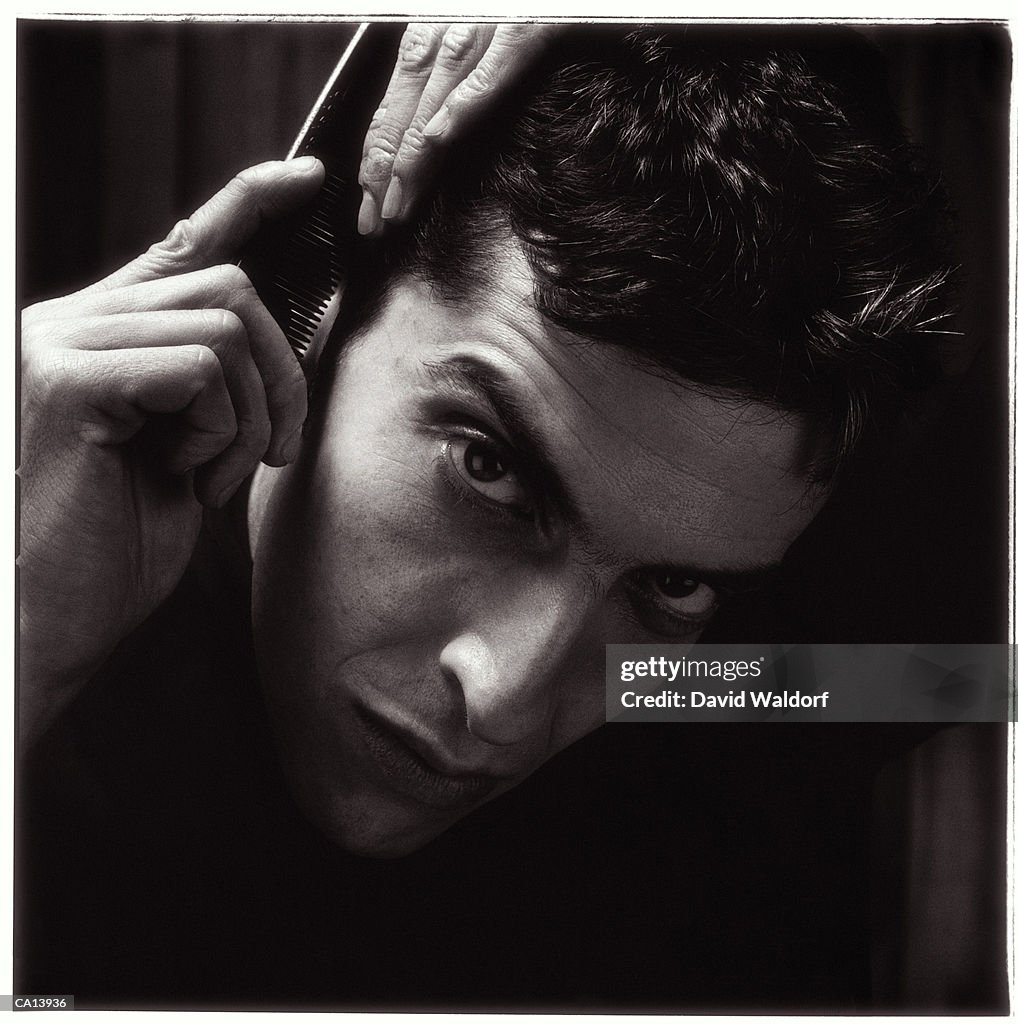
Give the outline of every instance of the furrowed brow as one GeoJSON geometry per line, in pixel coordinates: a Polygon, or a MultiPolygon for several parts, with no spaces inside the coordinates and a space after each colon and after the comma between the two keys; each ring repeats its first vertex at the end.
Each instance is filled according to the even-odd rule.
{"type": "Polygon", "coordinates": [[[698,569],[691,567],[681,570],[688,572],[720,593],[733,595],[761,589],[771,583],[780,575],[783,564],[779,562],[741,570],[716,569],[708,568],[698,569]]]}
{"type": "Polygon", "coordinates": [[[553,446],[535,424],[531,409],[526,405],[512,381],[495,367],[475,359],[462,357],[439,362],[425,362],[423,366],[428,376],[434,383],[469,393],[484,402],[499,420],[509,435],[515,449],[523,460],[528,478],[555,506],[569,523],[581,524],[584,520],[577,503],[564,481],[553,454],[553,446]]]}
{"type": "MultiPolygon", "coordinates": [[[[486,404],[499,420],[509,435],[514,447],[525,462],[528,478],[555,506],[567,520],[583,529],[585,519],[556,466],[551,444],[534,423],[532,413],[511,380],[497,368],[483,361],[468,357],[459,357],[444,361],[426,362],[422,364],[429,379],[437,385],[467,393],[486,404]]],[[[676,564],[664,560],[648,564],[647,568],[670,569],[694,577],[723,594],[731,595],[759,589],[773,580],[781,571],[781,562],[737,568],[676,564]]]]}

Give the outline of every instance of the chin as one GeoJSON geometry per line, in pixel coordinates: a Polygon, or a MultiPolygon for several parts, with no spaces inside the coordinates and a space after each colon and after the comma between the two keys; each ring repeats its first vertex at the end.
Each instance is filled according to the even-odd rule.
{"type": "Polygon", "coordinates": [[[419,825],[400,825],[383,821],[361,821],[352,827],[345,821],[330,820],[326,822],[316,822],[329,839],[338,847],[355,856],[377,859],[395,859],[408,856],[420,850],[444,832],[451,824],[426,828],[419,825]]]}
{"type": "Polygon", "coordinates": [[[299,784],[292,787],[295,799],[304,816],[324,834],[336,847],[359,857],[382,859],[395,859],[413,854],[427,845],[455,824],[464,814],[440,820],[430,819],[425,812],[417,816],[413,811],[392,804],[381,795],[376,800],[363,796],[355,800],[347,800],[340,796],[302,792],[299,784]]]}
{"type": "Polygon", "coordinates": [[[444,830],[426,836],[414,835],[356,834],[336,837],[332,837],[335,844],[349,854],[359,857],[382,860],[398,859],[414,854],[426,846],[444,830]]]}

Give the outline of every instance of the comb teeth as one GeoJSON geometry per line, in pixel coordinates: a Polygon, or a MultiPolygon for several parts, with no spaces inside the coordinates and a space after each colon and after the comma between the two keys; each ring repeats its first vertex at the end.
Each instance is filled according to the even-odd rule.
{"type": "Polygon", "coordinates": [[[305,357],[340,284],[342,273],[342,266],[337,254],[337,238],[332,226],[338,213],[342,182],[334,175],[328,174],[316,201],[303,218],[300,224],[283,245],[271,284],[280,297],[281,329],[300,360],[305,357]]]}
{"type": "Polygon", "coordinates": [[[241,262],[264,304],[278,324],[309,379],[313,378],[316,361],[337,315],[351,246],[356,242],[356,221],[361,192],[355,180],[364,136],[394,63],[403,26],[398,23],[363,24],[358,28],[304,124],[288,156],[314,155],[324,162],[327,176],[309,208],[265,228],[247,249],[241,262]]]}

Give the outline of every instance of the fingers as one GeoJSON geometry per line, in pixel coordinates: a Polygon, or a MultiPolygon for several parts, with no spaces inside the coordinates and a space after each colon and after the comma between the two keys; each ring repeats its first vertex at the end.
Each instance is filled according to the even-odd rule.
{"type": "Polygon", "coordinates": [[[536,60],[551,39],[565,27],[555,24],[513,24],[498,26],[483,56],[477,65],[457,88],[452,91],[445,102],[423,129],[424,137],[431,142],[447,142],[461,134],[482,117],[489,108],[536,60]]]}
{"type": "Polygon", "coordinates": [[[452,25],[445,31],[435,64],[412,117],[403,135],[392,166],[391,178],[381,210],[383,221],[398,221],[404,218],[404,212],[412,209],[426,184],[429,152],[434,150],[425,134],[425,127],[430,123],[451,93],[483,64],[496,29],[495,25],[452,25]]]}
{"type": "Polygon", "coordinates": [[[97,361],[105,364],[103,377],[110,398],[125,404],[125,420],[129,420],[132,412],[144,421],[153,415],[179,414],[180,428],[164,452],[169,471],[181,474],[196,470],[195,495],[204,504],[218,507],[228,499],[247,475],[239,465],[244,462],[243,442],[238,443],[243,426],[235,414],[222,364],[208,348],[198,345],[151,349],[121,349],[97,354],[97,361]]]}
{"type": "Polygon", "coordinates": [[[110,390],[145,422],[153,415],[177,415],[179,422],[175,431],[163,440],[162,453],[168,472],[182,474],[194,471],[194,495],[206,506],[221,507],[236,491],[259,461],[256,453],[262,442],[257,429],[231,389],[223,361],[208,347],[197,345],[130,350],[125,348],[96,354],[108,364],[104,377],[110,390]]]}
{"type": "Polygon", "coordinates": [[[204,503],[217,503],[220,494],[233,491],[254,469],[267,449],[271,430],[262,382],[249,354],[244,327],[238,318],[228,311],[199,309],[148,313],[129,313],[59,322],[50,330],[55,345],[43,360],[43,366],[78,366],[78,374],[60,394],[48,388],[51,407],[80,422],[87,440],[97,445],[122,446],[133,440],[154,416],[175,418],[159,425],[158,457],[168,472],[179,473],[201,468],[195,479],[195,495],[204,503]]]}
{"type": "MultiPolygon", "coordinates": [[[[52,318],[43,325],[45,344],[31,345],[31,389],[61,421],[79,424],[75,429],[92,445],[121,447],[138,437],[153,441],[157,464],[170,473],[195,470],[195,496],[205,504],[219,504],[231,495],[262,459],[279,465],[294,460],[298,451],[306,399],[302,395],[299,415],[289,436],[283,436],[289,427],[272,422],[265,383],[253,356],[250,331],[241,316],[226,308],[158,308],[160,295],[144,297],[157,309],[91,314],[78,309],[77,315],[52,318]],[[58,389],[52,386],[53,379],[64,382],[58,389]],[[270,455],[270,446],[278,451],[278,459],[270,455]]],[[[91,305],[102,306],[118,293],[113,292],[91,297],[91,305]]],[[[208,272],[193,276],[192,286],[201,286],[208,272]]],[[[135,288],[158,293],[157,281],[135,288]]],[[[153,446],[147,443],[143,460],[150,459],[153,446]]],[[[172,297],[184,305],[187,295],[172,297]]]]}
{"type": "Polygon", "coordinates": [[[359,181],[364,191],[357,229],[365,235],[378,233],[385,224],[406,220],[435,171],[445,147],[483,118],[511,85],[529,68],[562,25],[546,24],[476,25],[466,24],[430,24],[409,26],[386,95],[366,135],[359,181]]]}
{"type": "Polygon", "coordinates": [[[220,191],[188,218],[179,222],[165,239],[119,270],[85,291],[107,290],[198,270],[237,259],[243,246],[264,222],[295,209],[313,198],[324,180],[324,166],[312,156],[292,160],[264,163],[241,172],[220,191]]]}
{"type": "Polygon", "coordinates": [[[246,476],[239,465],[246,460],[237,453],[239,428],[222,363],[209,347],[196,344],[147,348],[121,348],[98,351],[54,349],[37,358],[31,369],[34,397],[46,407],[52,420],[76,421],[81,437],[91,445],[114,448],[134,439],[156,417],[175,417],[175,429],[160,438],[161,470],[182,475],[198,468],[194,483],[195,496],[205,504],[217,506],[225,502],[246,476]]]}
{"type": "Polygon", "coordinates": [[[234,265],[225,265],[187,274],[76,295],[75,300],[51,311],[54,318],[79,321],[73,344],[81,348],[112,348],[126,344],[143,345],[179,344],[189,339],[207,343],[224,361],[232,391],[242,400],[237,415],[251,418],[261,432],[264,420],[267,443],[256,456],[271,465],[283,465],[295,458],[307,412],[307,389],[305,376],[283,333],[260,300],[246,275],[234,265]],[[214,311],[223,315],[225,328],[204,341],[208,331],[201,311],[214,311]],[[95,318],[119,316],[117,330],[105,329],[95,318]],[[191,321],[168,315],[190,311],[191,321]],[[144,332],[145,342],[130,333],[135,330],[144,332]],[[187,336],[187,324],[197,333],[192,339],[187,336]],[[167,318],[149,315],[167,311],[167,318]]]}
{"type": "Polygon", "coordinates": [[[372,234],[379,230],[384,220],[402,220],[414,204],[427,178],[435,147],[430,145],[423,131],[449,95],[478,67],[497,32],[494,24],[426,24],[409,26],[401,44],[397,63],[384,98],[366,136],[359,180],[364,190],[358,225],[361,234],[372,234]]]}
{"type": "MultiPolygon", "coordinates": [[[[218,364],[226,389],[223,398],[233,426],[228,457],[221,459],[226,476],[239,480],[252,471],[266,450],[270,435],[270,424],[261,380],[250,357],[243,325],[235,315],[225,310],[170,310],[158,314],[128,313],[102,318],[84,318],[75,322],[75,329],[86,333],[82,343],[75,346],[79,351],[145,353],[139,359],[137,373],[142,374],[149,350],[156,348],[207,349],[218,364]]],[[[142,426],[136,415],[127,415],[122,408],[106,407],[112,419],[107,438],[95,438],[114,444],[126,443],[142,426]]],[[[186,421],[164,439],[164,447],[175,446],[167,437],[188,434],[186,421]]],[[[150,404],[143,408],[152,413],[179,412],[181,408],[158,409],[150,404]]],[[[185,469],[197,468],[199,463],[185,465],[185,469]]]]}
{"type": "MultiPolygon", "coordinates": [[[[50,366],[88,357],[123,368],[114,379],[130,383],[121,352],[142,353],[135,372],[143,376],[150,364],[158,370],[156,384],[165,378],[163,359],[205,373],[204,359],[214,361],[223,388],[203,391],[195,411],[175,408],[168,422],[145,422],[141,405],[129,415],[111,392],[100,407],[90,396],[94,383],[87,377],[55,398],[54,410],[79,410],[74,419],[96,443],[114,445],[158,435],[161,452],[181,450],[195,473],[195,492],[202,501],[217,502],[255,469],[259,458],[274,466],[295,460],[308,407],[305,377],[283,333],[261,301],[245,273],[222,260],[233,257],[266,219],[282,214],[314,196],[325,174],[320,162],[311,158],[261,165],[244,172],[145,254],[99,283],[73,295],[43,303],[26,311],[22,318],[22,351],[50,366]],[[206,413],[211,395],[223,405],[213,445],[207,428],[193,419],[206,413]],[[152,350],[186,349],[182,362],[172,355],[153,356],[152,350]],[[196,347],[207,353],[196,363],[185,355],[196,347]],[[190,442],[205,437],[195,448],[190,442]]],[[[164,464],[178,466],[175,457],[164,464]]]]}
{"type": "Polygon", "coordinates": [[[404,134],[410,124],[435,63],[447,25],[443,24],[409,24],[401,40],[394,69],[380,106],[370,124],[364,143],[358,180],[364,192],[358,219],[358,230],[363,234],[371,234],[379,226],[382,207],[391,178],[392,166],[404,134]]]}

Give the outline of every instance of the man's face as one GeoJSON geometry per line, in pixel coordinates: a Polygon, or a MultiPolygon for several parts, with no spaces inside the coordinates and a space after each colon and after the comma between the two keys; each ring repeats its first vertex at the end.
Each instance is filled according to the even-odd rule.
{"type": "Polygon", "coordinates": [[[370,855],[397,855],[415,850],[481,803],[507,790],[604,720],[604,643],[612,642],[693,643],[712,615],[722,589],[776,562],[814,514],[805,496],[808,434],[799,422],[749,401],[722,401],[640,369],[614,346],[583,343],[548,326],[533,307],[531,275],[520,254],[505,259],[496,287],[456,307],[436,303],[427,284],[411,278],[395,284],[377,321],[345,351],[319,427],[294,466],[260,472],[253,491],[254,625],[258,661],[285,768],[304,812],[342,847],[370,855]]]}

